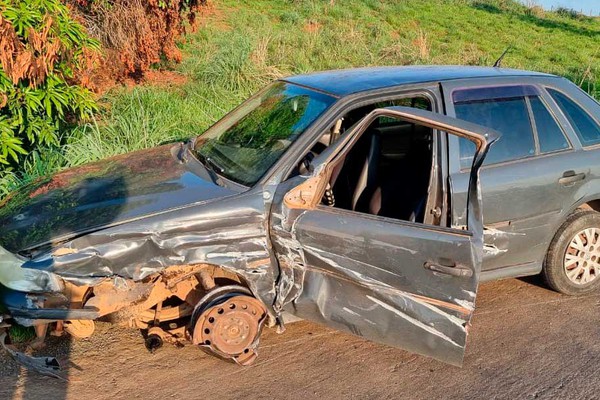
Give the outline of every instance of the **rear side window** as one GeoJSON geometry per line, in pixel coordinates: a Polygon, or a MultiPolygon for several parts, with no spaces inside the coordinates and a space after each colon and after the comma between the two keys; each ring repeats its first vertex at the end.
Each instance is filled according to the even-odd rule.
{"type": "Polygon", "coordinates": [[[600,127],[598,124],[585,110],[572,100],[562,93],[556,90],[548,88],[548,91],[552,97],[557,103],[569,121],[581,141],[583,146],[588,146],[598,144],[600,143],[600,127]]]}
{"type": "MultiPolygon", "coordinates": [[[[492,147],[485,161],[486,165],[500,163],[530,157],[538,154],[558,151],[570,148],[570,144],[566,138],[562,129],[541,98],[538,88],[534,86],[526,85],[522,86],[507,86],[464,89],[453,92],[453,99],[457,118],[465,120],[495,129],[500,132],[502,136],[492,147]]],[[[471,166],[475,150],[473,143],[464,139],[460,139],[460,160],[461,168],[465,169],[471,166]]]]}
{"type": "MultiPolygon", "coordinates": [[[[518,159],[535,155],[536,150],[533,129],[525,96],[528,92],[524,91],[522,87],[508,87],[481,88],[460,90],[453,93],[456,117],[468,121],[492,128],[499,131],[502,135],[498,142],[494,144],[486,158],[485,164],[493,164],[518,159]]],[[[460,148],[461,167],[466,168],[470,167],[475,150],[474,144],[466,139],[460,139],[460,148]]]]}
{"type": "Polygon", "coordinates": [[[529,97],[529,98],[538,136],[539,144],[541,153],[546,153],[568,149],[570,146],[562,130],[553,116],[549,111],[540,97],[534,96],[529,97]]]}

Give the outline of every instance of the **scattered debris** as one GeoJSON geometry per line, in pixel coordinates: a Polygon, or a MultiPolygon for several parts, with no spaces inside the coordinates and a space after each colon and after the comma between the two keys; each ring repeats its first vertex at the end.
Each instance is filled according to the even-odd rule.
{"type": "Polygon", "coordinates": [[[67,380],[61,373],[61,368],[56,358],[52,357],[34,357],[18,351],[11,346],[5,343],[7,335],[5,330],[2,330],[0,334],[0,343],[2,346],[16,362],[28,369],[32,370],[41,374],[63,380],[67,380]]]}

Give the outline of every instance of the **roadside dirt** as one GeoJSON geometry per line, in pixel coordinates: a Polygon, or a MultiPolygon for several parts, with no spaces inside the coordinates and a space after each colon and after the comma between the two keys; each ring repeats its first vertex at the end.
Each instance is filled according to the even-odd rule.
{"type": "Polygon", "coordinates": [[[530,399],[587,399],[600,398],[600,380],[596,377],[600,362],[600,294],[581,298],[563,296],[546,289],[536,280],[508,280],[482,285],[463,368],[457,368],[426,358],[350,336],[307,322],[291,324],[282,336],[268,330],[264,335],[258,360],[254,366],[244,368],[215,359],[190,346],[180,349],[167,345],[153,355],[145,350],[142,337],[138,332],[101,324],[92,339],[72,342],[63,338],[52,338],[43,353],[69,359],[69,381],[65,382],[22,371],[5,355],[0,355],[0,399],[133,399],[137,398],[292,399],[326,399],[349,398],[372,399],[429,399],[433,398],[456,399],[530,399]]]}

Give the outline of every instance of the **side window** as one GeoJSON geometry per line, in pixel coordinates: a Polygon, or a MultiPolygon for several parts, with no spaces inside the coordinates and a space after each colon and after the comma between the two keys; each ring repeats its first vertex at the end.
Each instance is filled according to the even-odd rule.
{"type": "Polygon", "coordinates": [[[529,99],[535,123],[541,153],[547,153],[567,149],[570,147],[569,143],[565,137],[562,130],[553,116],[549,111],[540,97],[536,96],[531,96],[529,99]]]}
{"type": "MultiPolygon", "coordinates": [[[[486,165],[521,159],[539,154],[554,152],[570,148],[570,144],[558,122],[548,109],[535,86],[511,86],[489,87],[459,90],[452,93],[457,118],[462,119],[485,126],[490,127],[500,132],[502,136],[491,149],[485,161],[486,165]]],[[[460,163],[462,169],[470,168],[475,150],[473,143],[464,139],[460,139],[460,163]]]]}
{"type": "Polygon", "coordinates": [[[583,146],[588,146],[598,144],[600,143],[600,127],[598,124],[585,110],[572,100],[562,93],[556,90],[548,88],[548,91],[552,97],[557,103],[569,121],[581,141],[583,146]]]}
{"type": "MultiPolygon", "coordinates": [[[[518,159],[535,155],[535,142],[533,129],[525,97],[527,93],[519,87],[508,87],[504,88],[483,88],[460,90],[453,93],[456,117],[468,121],[492,128],[500,132],[502,136],[491,149],[486,159],[486,164],[493,164],[518,159]]],[[[460,148],[461,168],[470,168],[475,150],[474,144],[466,139],[460,139],[460,148]]]]}

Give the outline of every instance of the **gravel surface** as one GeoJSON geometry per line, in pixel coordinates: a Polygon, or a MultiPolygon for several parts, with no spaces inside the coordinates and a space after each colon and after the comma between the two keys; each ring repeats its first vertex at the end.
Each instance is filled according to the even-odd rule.
{"type": "Polygon", "coordinates": [[[244,368],[218,360],[190,346],[180,349],[167,345],[154,354],[147,352],[139,332],[99,323],[95,335],[88,340],[72,341],[66,338],[49,338],[47,347],[38,354],[59,356],[67,366],[68,382],[23,371],[4,354],[0,355],[0,399],[84,399],[181,398],[314,399],[358,398],[363,399],[429,399],[433,398],[456,399],[585,399],[600,398],[600,382],[597,372],[600,367],[600,294],[581,298],[562,296],[547,289],[535,279],[513,280],[485,284],[481,286],[463,368],[459,368],[341,333],[307,322],[292,323],[282,336],[270,330],[263,335],[259,358],[253,366],[244,368]]]}

